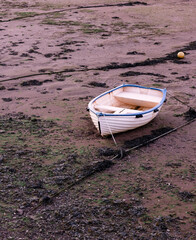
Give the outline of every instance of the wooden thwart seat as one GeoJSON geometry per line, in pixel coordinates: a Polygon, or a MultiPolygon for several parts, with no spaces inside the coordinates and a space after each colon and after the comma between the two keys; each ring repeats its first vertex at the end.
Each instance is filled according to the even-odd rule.
{"type": "Polygon", "coordinates": [[[122,114],[133,113],[138,113],[142,111],[132,109],[117,107],[112,106],[108,105],[95,105],[94,108],[99,111],[101,112],[108,113],[122,114]]]}
{"type": "Polygon", "coordinates": [[[157,96],[148,95],[144,94],[135,93],[127,92],[121,92],[113,96],[116,98],[116,99],[124,103],[129,104],[147,107],[154,107],[159,103],[160,103],[161,98],[157,96]]]}

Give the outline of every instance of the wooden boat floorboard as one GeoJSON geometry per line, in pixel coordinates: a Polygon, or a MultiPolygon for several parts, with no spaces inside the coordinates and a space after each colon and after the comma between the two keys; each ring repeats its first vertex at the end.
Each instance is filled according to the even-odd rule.
{"type": "Polygon", "coordinates": [[[119,107],[103,105],[97,105],[96,104],[95,109],[101,112],[112,113],[116,113],[114,114],[120,113],[118,114],[123,113],[137,113],[141,112],[141,111],[128,108],[119,107]]]}
{"type": "Polygon", "coordinates": [[[122,93],[115,94],[114,97],[120,101],[127,103],[138,105],[146,106],[147,107],[151,107],[155,106],[159,103],[161,98],[159,97],[145,94],[141,94],[133,93],[130,94],[130,92],[120,92],[122,93]]]}

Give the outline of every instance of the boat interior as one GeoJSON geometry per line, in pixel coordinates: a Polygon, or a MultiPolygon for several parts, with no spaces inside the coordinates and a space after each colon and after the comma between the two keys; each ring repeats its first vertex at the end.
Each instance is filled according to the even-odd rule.
{"type": "Polygon", "coordinates": [[[95,101],[93,102],[93,106],[95,110],[103,113],[124,114],[129,114],[140,113],[144,111],[146,111],[154,107],[159,104],[163,96],[163,92],[155,89],[141,88],[142,87],[125,86],[127,87],[122,87],[108,93],[99,98],[95,101]]]}

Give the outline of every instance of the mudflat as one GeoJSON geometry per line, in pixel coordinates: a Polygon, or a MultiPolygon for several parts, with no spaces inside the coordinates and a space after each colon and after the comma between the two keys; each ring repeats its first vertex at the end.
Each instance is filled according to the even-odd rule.
{"type": "Polygon", "coordinates": [[[0,6],[0,168],[0,233],[1,239],[118,239],[196,239],[196,233],[196,127],[194,119],[196,118],[196,27],[195,23],[196,1],[171,0],[155,1],[74,0],[70,1],[57,0],[21,1],[1,1],[0,6]],[[103,92],[124,83],[167,89],[167,100],[159,114],[152,122],[138,129],[114,135],[116,144],[111,137],[102,138],[94,127],[86,108],[90,100],[103,92]],[[146,145],[151,139],[169,131],[172,132],[146,145]],[[176,56],[181,50],[186,55],[181,59],[176,56]],[[119,155],[119,149],[123,149],[124,156],[119,155]],[[178,127],[192,121],[182,128],[178,127]],[[136,150],[129,150],[140,145],[136,150]]]}

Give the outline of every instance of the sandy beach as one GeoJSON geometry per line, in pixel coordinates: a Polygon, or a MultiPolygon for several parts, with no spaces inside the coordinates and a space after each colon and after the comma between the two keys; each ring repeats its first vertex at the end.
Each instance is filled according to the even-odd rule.
{"type": "Polygon", "coordinates": [[[52,239],[67,240],[86,239],[93,240],[110,239],[114,240],[129,239],[148,240],[152,239],[191,240],[196,239],[196,124],[194,120],[196,116],[196,27],[195,23],[196,1],[175,0],[147,1],[97,0],[69,0],[9,1],[0,2],[0,161],[0,239],[52,239]],[[94,126],[86,109],[90,100],[98,95],[124,83],[167,89],[167,100],[158,116],[149,124],[131,131],[115,134],[116,146],[111,136],[102,138],[94,126]],[[168,131],[178,127],[190,121],[187,125],[151,143],[129,152],[121,159],[112,160],[119,152],[119,148],[126,150],[168,131]],[[185,53],[184,58],[180,59],[176,54],[181,51],[185,53]]]}

